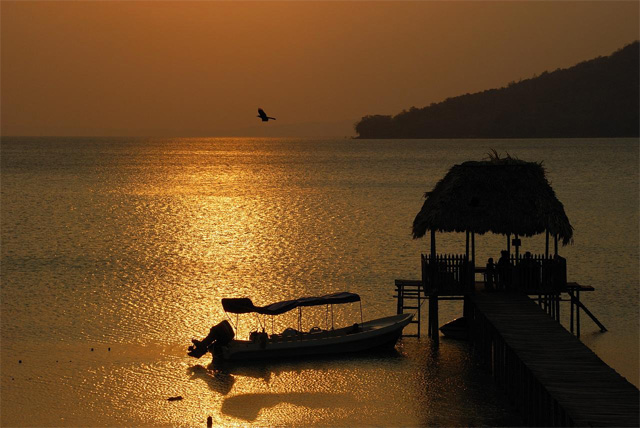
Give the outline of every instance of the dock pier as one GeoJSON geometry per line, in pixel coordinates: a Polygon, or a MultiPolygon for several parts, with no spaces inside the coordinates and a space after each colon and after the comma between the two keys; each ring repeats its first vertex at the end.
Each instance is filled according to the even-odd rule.
{"type": "MultiPolygon", "coordinates": [[[[424,291],[421,280],[396,280],[395,288],[399,314],[406,308],[413,308],[416,303],[405,303],[404,299],[415,301],[429,300],[429,334],[436,345],[439,341],[437,312],[431,313],[441,300],[465,300],[464,317],[468,320],[469,336],[475,354],[522,415],[525,424],[529,426],[639,426],[640,398],[638,389],[605,363],[598,356],[579,340],[580,330],[580,311],[590,311],[578,300],[580,291],[594,291],[593,287],[568,282],[564,292],[556,295],[529,295],[518,292],[486,292],[483,282],[477,281],[473,291],[440,295],[432,292],[420,297],[418,291],[424,291]],[[559,323],[560,302],[568,302],[571,307],[571,332],[559,323]],[[570,297],[562,299],[563,293],[570,297]]],[[[590,312],[586,312],[602,332],[607,330],[603,324],[590,312]]]]}
{"type": "Polygon", "coordinates": [[[412,233],[414,238],[430,237],[429,253],[421,255],[421,281],[395,281],[399,312],[405,309],[403,287],[418,284],[429,304],[428,331],[434,347],[439,343],[438,305],[441,300],[463,299],[463,321],[451,326],[450,334],[469,337],[477,355],[522,414],[527,426],[639,426],[640,399],[638,389],[612,369],[579,340],[581,311],[590,317],[603,332],[607,329],[580,300],[580,292],[594,291],[593,287],[567,282],[567,260],[559,255],[559,245],[573,244],[573,227],[547,179],[541,162],[527,162],[511,156],[501,157],[497,151],[492,150],[483,161],[469,161],[453,166],[431,191],[426,192],[424,204],[414,219],[412,233]],[[480,265],[476,259],[475,235],[489,233],[506,236],[505,246],[496,262],[492,257],[480,265]],[[443,254],[437,252],[436,233],[465,233],[464,254],[443,254]],[[521,238],[530,237],[545,234],[544,252],[536,254],[522,249],[527,247],[521,238]],[[570,303],[570,325],[567,331],[559,321],[562,301],[570,303]],[[478,274],[483,275],[483,281],[475,281],[478,274]]]}
{"type": "Polygon", "coordinates": [[[583,343],[547,314],[526,295],[507,293],[476,293],[471,299],[468,311],[471,341],[478,356],[521,413],[528,426],[639,426],[639,390],[605,363],[583,343]]]}

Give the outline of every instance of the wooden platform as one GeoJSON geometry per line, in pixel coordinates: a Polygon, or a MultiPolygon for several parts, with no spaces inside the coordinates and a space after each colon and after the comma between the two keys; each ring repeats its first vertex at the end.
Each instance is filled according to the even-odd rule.
{"type": "MultiPolygon", "coordinates": [[[[551,403],[543,403],[547,407],[559,407],[549,419],[533,420],[531,425],[620,426],[639,426],[639,390],[606,364],[592,351],[560,324],[548,316],[541,308],[525,295],[514,293],[494,293],[478,292],[469,297],[476,315],[477,329],[483,329],[480,334],[489,345],[483,346],[494,370],[499,371],[506,389],[518,396],[519,383],[531,382],[528,377],[519,377],[518,372],[530,374],[545,392],[544,397],[551,397],[551,403]],[[515,370],[500,366],[511,365],[515,367],[516,379],[513,374],[515,370]]],[[[528,401],[535,401],[535,397],[529,397],[525,391],[522,401],[524,406],[529,406],[528,401]]]]}

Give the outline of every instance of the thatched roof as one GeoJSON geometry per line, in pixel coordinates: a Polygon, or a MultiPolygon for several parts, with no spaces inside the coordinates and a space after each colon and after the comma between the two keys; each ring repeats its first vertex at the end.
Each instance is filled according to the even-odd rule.
{"type": "Polygon", "coordinates": [[[424,236],[427,230],[434,230],[444,232],[463,232],[468,231],[482,234],[489,232],[500,234],[515,234],[526,237],[542,233],[547,229],[552,235],[557,233],[564,245],[572,241],[573,229],[565,213],[564,209],[547,180],[541,163],[527,162],[509,157],[500,160],[497,156],[487,161],[469,161],[452,167],[442,180],[438,182],[433,190],[425,194],[426,199],[413,224],[413,237],[418,238],[424,236]]]}

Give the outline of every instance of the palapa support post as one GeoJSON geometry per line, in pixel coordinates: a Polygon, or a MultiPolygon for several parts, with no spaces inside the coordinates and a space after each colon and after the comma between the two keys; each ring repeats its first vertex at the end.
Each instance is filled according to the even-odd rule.
{"type": "Polygon", "coordinates": [[[547,230],[545,230],[545,258],[548,259],[549,257],[549,231],[547,230]]]}
{"type": "Polygon", "coordinates": [[[431,246],[430,251],[431,249],[431,255],[434,261],[436,257],[436,239],[435,230],[431,230],[430,237],[431,235],[431,246]]]}
{"type": "Polygon", "coordinates": [[[431,257],[430,252],[429,254],[421,255],[422,279],[422,289],[426,299],[428,300],[428,315],[427,320],[428,324],[427,331],[427,336],[431,338],[431,312],[432,308],[431,297],[431,290],[432,286],[431,281],[431,257]]]}
{"type": "Polygon", "coordinates": [[[431,261],[430,265],[431,273],[432,292],[429,299],[429,334],[437,345],[439,342],[439,335],[438,331],[439,327],[438,322],[438,295],[437,272],[438,267],[437,264],[436,241],[436,233],[433,228],[430,233],[431,237],[431,261]]]}
{"type": "Polygon", "coordinates": [[[558,254],[558,236],[556,232],[554,235],[554,255],[557,256],[558,254]]]}
{"type": "MultiPolygon", "coordinates": [[[[475,233],[473,232],[471,232],[471,261],[473,261],[475,267],[475,233]]],[[[468,260],[469,260],[468,256],[467,259],[468,260]]]]}
{"type": "Polygon", "coordinates": [[[466,234],[466,238],[465,253],[468,261],[469,259],[469,232],[467,229],[466,234]]]}

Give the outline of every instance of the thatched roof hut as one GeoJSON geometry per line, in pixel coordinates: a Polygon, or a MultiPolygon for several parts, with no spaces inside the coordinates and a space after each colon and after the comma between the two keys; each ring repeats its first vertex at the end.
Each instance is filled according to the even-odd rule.
{"type": "Polygon", "coordinates": [[[572,242],[573,230],[562,204],[557,198],[546,177],[541,163],[527,162],[509,157],[501,159],[497,155],[486,161],[469,161],[452,167],[442,180],[438,182],[433,190],[425,194],[426,199],[420,211],[413,222],[413,238],[423,237],[427,230],[446,232],[468,232],[482,234],[489,232],[507,235],[511,234],[528,237],[548,231],[551,236],[557,235],[564,245],[572,242]]]}

